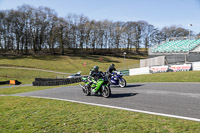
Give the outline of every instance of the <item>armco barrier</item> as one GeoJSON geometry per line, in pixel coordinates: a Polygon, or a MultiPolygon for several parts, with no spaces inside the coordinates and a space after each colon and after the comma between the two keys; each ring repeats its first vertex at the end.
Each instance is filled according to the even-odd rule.
{"type": "Polygon", "coordinates": [[[120,72],[125,76],[129,76],[129,70],[121,70],[120,72]]]}
{"type": "MultiPolygon", "coordinates": [[[[60,79],[56,79],[42,78],[35,78],[35,80],[32,84],[34,85],[32,86],[50,86],[65,85],[70,84],[77,83],[82,81],[82,78],[81,80],[82,77],[79,78],[72,78],[60,79]]],[[[83,76],[86,77],[88,76],[83,76]]]]}

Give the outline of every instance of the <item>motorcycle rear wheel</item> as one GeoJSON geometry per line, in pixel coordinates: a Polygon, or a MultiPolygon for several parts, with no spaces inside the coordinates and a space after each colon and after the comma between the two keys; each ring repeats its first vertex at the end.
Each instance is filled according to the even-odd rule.
{"type": "Polygon", "coordinates": [[[102,95],[105,99],[106,98],[110,97],[111,93],[111,90],[109,86],[102,86],[102,95]]]}

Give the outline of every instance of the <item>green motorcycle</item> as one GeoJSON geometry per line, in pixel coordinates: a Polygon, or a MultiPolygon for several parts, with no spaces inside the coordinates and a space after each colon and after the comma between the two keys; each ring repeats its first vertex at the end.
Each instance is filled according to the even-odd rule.
{"type": "Polygon", "coordinates": [[[94,78],[90,77],[83,77],[82,80],[85,84],[83,85],[79,84],[82,89],[85,94],[86,92],[86,96],[88,96],[92,94],[96,94],[100,93],[103,97],[107,98],[110,97],[111,93],[110,85],[108,79],[106,75],[102,73],[99,79],[98,80],[94,80],[94,78]]]}

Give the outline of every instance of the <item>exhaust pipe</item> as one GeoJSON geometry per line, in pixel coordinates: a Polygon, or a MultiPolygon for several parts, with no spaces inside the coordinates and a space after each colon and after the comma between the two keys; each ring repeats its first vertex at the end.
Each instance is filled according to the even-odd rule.
{"type": "Polygon", "coordinates": [[[83,85],[79,84],[79,85],[82,89],[85,94],[85,87],[83,85]]]}
{"type": "Polygon", "coordinates": [[[82,85],[80,84],[79,84],[80,87],[84,89],[86,88],[82,85]]]}

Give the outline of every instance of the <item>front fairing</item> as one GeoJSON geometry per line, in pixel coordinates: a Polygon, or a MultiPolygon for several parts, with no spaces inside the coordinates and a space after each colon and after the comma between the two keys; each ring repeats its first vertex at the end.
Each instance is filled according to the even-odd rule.
{"type": "Polygon", "coordinates": [[[121,80],[123,75],[122,73],[118,72],[116,74],[115,72],[111,78],[111,84],[118,85],[119,85],[119,80],[121,80]]]}

